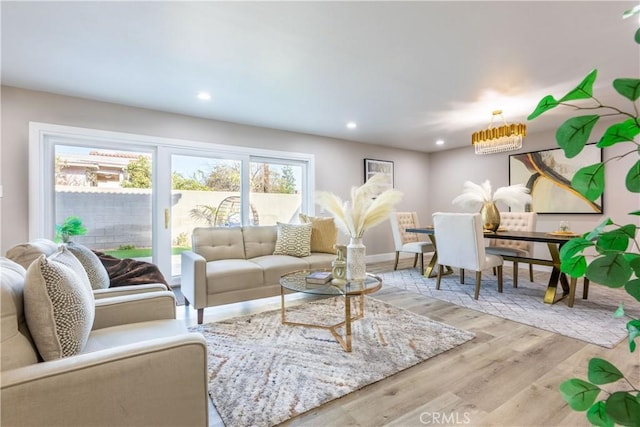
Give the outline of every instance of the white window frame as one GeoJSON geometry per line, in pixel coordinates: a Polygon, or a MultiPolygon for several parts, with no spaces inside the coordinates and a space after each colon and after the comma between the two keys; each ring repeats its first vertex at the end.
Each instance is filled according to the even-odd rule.
{"type": "MultiPolygon", "coordinates": [[[[54,148],[56,144],[88,146],[94,146],[112,150],[124,147],[128,150],[134,149],[151,151],[158,160],[153,162],[153,181],[157,191],[153,191],[152,200],[152,220],[155,225],[162,219],[158,217],[168,203],[158,200],[159,194],[166,192],[170,199],[170,178],[164,176],[160,180],[158,172],[159,163],[167,160],[166,152],[191,155],[205,154],[242,160],[243,170],[243,183],[241,191],[243,195],[243,223],[248,223],[249,197],[248,168],[251,161],[271,160],[279,162],[306,166],[302,184],[304,192],[300,211],[314,215],[315,156],[309,153],[289,152],[246,147],[120,132],[77,127],[37,122],[29,122],[29,239],[54,236],[54,187],[54,148]]],[[[158,233],[154,233],[154,248],[157,243],[158,233]]]]}

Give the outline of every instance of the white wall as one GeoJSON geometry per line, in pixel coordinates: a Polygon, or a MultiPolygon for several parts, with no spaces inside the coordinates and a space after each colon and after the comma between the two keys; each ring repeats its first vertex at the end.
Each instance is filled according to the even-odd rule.
{"type": "MultiPolygon", "coordinates": [[[[32,121],[73,126],[239,146],[308,153],[315,155],[316,173],[316,189],[331,191],[344,198],[349,197],[351,186],[364,183],[363,158],[370,158],[394,161],[396,188],[405,193],[404,199],[399,206],[398,210],[414,210],[426,214],[428,207],[428,154],[394,149],[316,136],[235,124],[95,101],[3,86],[1,102],[1,140],[0,182],[4,187],[4,196],[0,201],[0,251],[3,255],[9,247],[28,240],[28,123],[32,121]]],[[[393,252],[393,241],[389,224],[383,222],[364,236],[368,254],[381,254],[393,252]]]]}

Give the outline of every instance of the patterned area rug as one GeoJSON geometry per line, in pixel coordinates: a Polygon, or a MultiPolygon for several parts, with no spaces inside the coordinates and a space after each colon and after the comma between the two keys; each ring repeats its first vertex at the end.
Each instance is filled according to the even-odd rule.
{"type": "MultiPolygon", "coordinates": [[[[403,370],[472,339],[474,334],[429,319],[371,298],[365,298],[365,317],[352,323],[353,349],[351,353],[345,352],[328,330],[296,326],[281,325],[279,310],[198,326],[190,329],[202,333],[208,341],[209,393],[216,408],[226,426],[269,426],[274,425],[403,370]]],[[[344,317],[344,303],[342,298],[329,298],[287,308],[287,321],[329,325],[341,322],[344,317]]]]}
{"type": "Polygon", "coordinates": [[[424,278],[416,269],[405,269],[379,274],[385,286],[393,286],[454,304],[574,338],[608,348],[614,347],[627,336],[625,326],[628,320],[624,318],[615,319],[612,315],[620,303],[624,303],[625,311],[637,317],[640,313],[637,302],[623,290],[609,288],[595,284],[590,284],[588,300],[582,299],[582,280],[579,281],[573,308],[567,307],[567,298],[553,305],[542,303],[550,272],[534,271],[535,282],[528,281],[528,272],[521,271],[517,288],[513,289],[511,268],[507,266],[504,270],[503,293],[497,293],[497,279],[488,271],[483,273],[479,299],[474,301],[475,273],[465,274],[465,285],[460,285],[458,270],[454,268],[455,274],[443,276],[440,290],[435,290],[436,278],[424,278]]]}

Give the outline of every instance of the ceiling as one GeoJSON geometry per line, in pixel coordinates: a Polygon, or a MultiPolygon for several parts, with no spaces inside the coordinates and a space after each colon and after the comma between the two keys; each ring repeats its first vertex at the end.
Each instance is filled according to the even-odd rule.
{"type": "MultiPolygon", "coordinates": [[[[622,20],[623,12],[635,6],[638,1],[545,1],[347,2],[1,2],[1,84],[195,116],[428,152],[469,145],[471,132],[488,126],[493,109],[502,109],[507,122],[523,122],[543,95],[561,96],[576,85],[593,67],[600,70],[594,89],[599,99],[618,104],[623,102],[610,86],[614,77],[637,77],[640,73],[640,50],[633,40],[638,18],[622,20]],[[213,99],[204,102],[195,97],[201,91],[208,91],[213,99]],[[347,121],[357,121],[357,129],[346,129],[347,121]],[[446,142],[442,147],[434,145],[439,138],[446,142]]],[[[529,134],[553,129],[567,117],[567,110],[528,122],[529,134]]]]}

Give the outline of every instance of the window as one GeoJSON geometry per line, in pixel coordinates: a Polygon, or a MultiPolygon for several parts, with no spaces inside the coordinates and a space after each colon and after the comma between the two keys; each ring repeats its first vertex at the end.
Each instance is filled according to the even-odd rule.
{"type": "Polygon", "coordinates": [[[303,200],[302,196],[304,164],[299,162],[287,162],[275,159],[264,159],[252,158],[250,165],[250,206],[253,220],[259,220],[261,225],[273,225],[279,222],[297,222],[298,214],[303,212],[303,200]]]}
{"type": "Polygon", "coordinates": [[[180,276],[180,252],[191,247],[191,231],[198,226],[264,225],[295,221],[299,212],[313,214],[313,155],[291,153],[154,137],[38,123],[30,123],[30,238],[45,237],[54,239],[56,224],[61,224],[68,216],[79,216],[87,230],[86,234],[73,239],[91,248],[120,257],[145,259],[156,263],[167,278],[180,276]]]}

